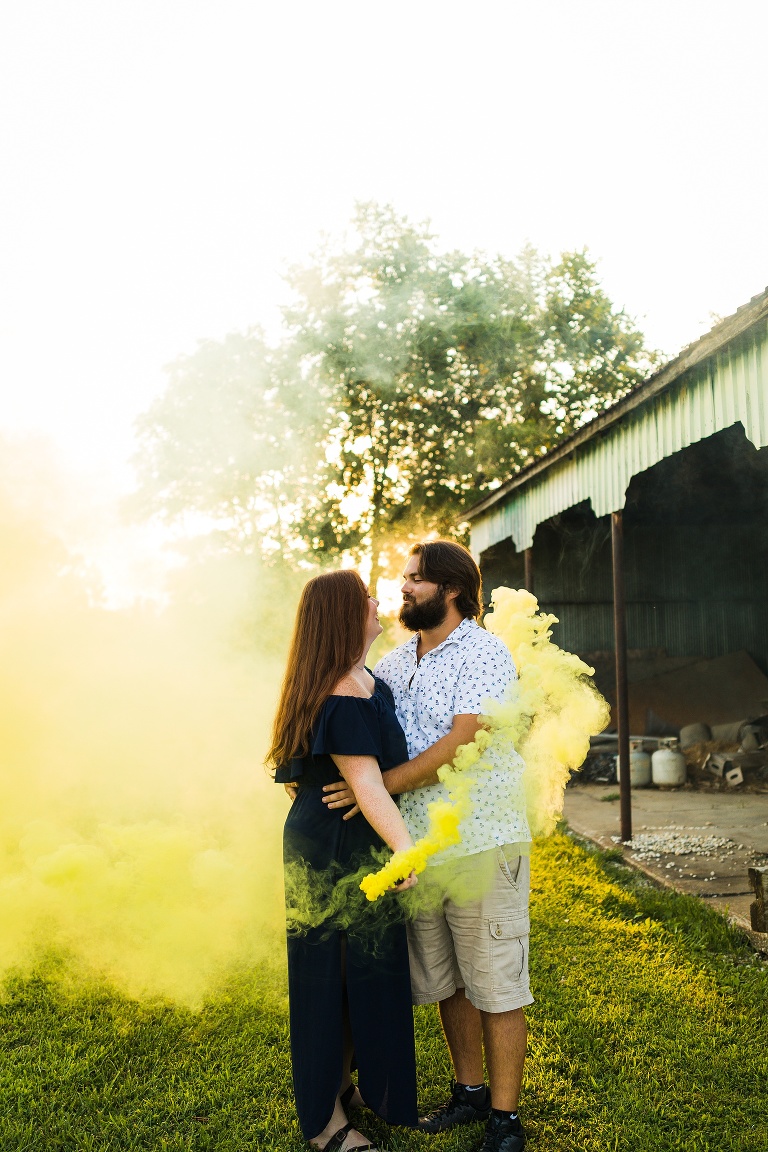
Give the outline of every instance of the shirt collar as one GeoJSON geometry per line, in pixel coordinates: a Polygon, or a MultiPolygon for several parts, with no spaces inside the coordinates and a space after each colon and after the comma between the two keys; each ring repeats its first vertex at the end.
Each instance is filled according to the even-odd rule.
{"type": "Polygon", "coordinates": [[[477,626],[476,621],[466,616],[439,646],[432,651],[437,651],[450,644],[457,644],[461,642],[469,630],[477,626]]]}
{"type": "MultiPolygon", "coordinates": [[[[447,646],[461,643],[469,630],[478,626],[474,619],[467,617],[462,619],[459,625],[447,636],[445,640],[425,655],[438,652],[447,646]]],[[[419,633],[415,632],[405,643],[404,647],[416,658],[416,649],[419,638],[419,633]]]]}

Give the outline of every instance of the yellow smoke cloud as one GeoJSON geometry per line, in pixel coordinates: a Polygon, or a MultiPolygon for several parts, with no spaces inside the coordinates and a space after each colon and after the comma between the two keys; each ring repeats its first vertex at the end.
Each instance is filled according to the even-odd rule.
{"type": "Polygon", "coordinates": [[[470,744],[460,747],[452,765],[443,766],[437,774],[448,790],[450,799],[437,801],[428,807],[429,825],[427,834],[410,849],[395,853],[382,869],[365,877],[360,886],[369,900],[375,900],[412,871],[423,872],[432,856],[461,841],[460,824],[471,812],[470,790],[490,765],[481,757],[491,746],[496,753],[518,751],[524,761],[523,782],[527,819],[533,836],[552,833],[562,812],[564,792],[569,775],[581,766],[589,749],[589,738],[603,730],[609,719],[609,707],[590,679],[595,671],[574,655],[551,643],[551,625],[558,622],[555,616],[539,613],[537,600],[530,592],[500,587],[492,593],[492,612],[485,619],[486,628],[507,644],[519,673],[502,702],[487,701],[484,727],[470,744]]]}
{"type": "Polygon", "coordinates": [[[516,747],[525,763],[523,779],[529,825],[533,836],[551,833],[562,813],[564,791],[571,772],[581,767],[589,750],[590,736],[600,733],[610,720],[610,708],[591,680],[595,671],[578,657],[559,648],[551,639],[551,626],[559,621],[551,614],[539,614],[537,599],[525,590],[498,588],[492,595],[493,612],[484,620],[486,628],[507,644],[518,671],[518,679],[510,687],[507,700],[500,703],[490,702],[487,707],[489,724],[496,748],[516,747]]]}
{"type": "Polygon", "coordinates": [[[58,511],[49,504],[60,485],[55,472],[39,485],[29,484],[18,452],[3,451],[0,467],[0,540],[4,555],[0,585],[0,979],[11,970],[25,973],[53,955],[71,974],[108,981],[132,996],[163,997],[195,1005],[234,969],[261,957],[282,924],[280,839],[287,798],[266,776],[262,763],[280,671],[278,658],[257,651],[263,633],[242,634],[241,622],[249,611],[252,571],[236,563],[197,568],[165,611],[142,607],[110,612],[99,607],[92,579],[57,537],[58,511]]]}

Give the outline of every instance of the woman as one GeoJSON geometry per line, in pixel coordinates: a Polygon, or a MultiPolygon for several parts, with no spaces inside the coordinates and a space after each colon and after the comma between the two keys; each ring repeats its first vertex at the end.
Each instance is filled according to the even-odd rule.
{"type": "MultiPolygon", "coordinates": [[[[364,658],[381,630],[377,606],[356,571],[344,570],[321,575],[307,582],[300,601],[268,761],[275,768],[275,778],[295,797],[284,826],[285,867],[334,878],[351,873],[383,843],[394,851],[412,846],[398,807],[385,790],[380,772],[407,760],[407,747],[389,688],[366,669],[364,658]],[[344,778],[354,790],[361,812],[351,820],[322,804],[322,785],[344,778]]],[[[302,1132],[314,1148],[343,1152],[376,1148],[348,1122],[345,1110],[351,1102],[364,1104],[392,1124],[417,1124],[413,1027],[405,927],[398,913],[381,924],[361,901],[360,915],[346,932],[329,922],[288,937],[288,957],[291,1047],[296,1105],[302,1132]],[[359,1094],[351,1082],[352,1061],[357,1061],[359,1094]]],[[[417,882],[413,873],[396,890],[404,890],[417,882]]]]}

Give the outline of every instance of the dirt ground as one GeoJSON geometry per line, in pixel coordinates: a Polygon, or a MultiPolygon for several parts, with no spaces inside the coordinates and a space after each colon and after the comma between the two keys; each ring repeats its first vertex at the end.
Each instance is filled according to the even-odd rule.
{"type": "Polygon", "coordinates": [[[573,831],[605,847],[622,847],[626,859],[663,884],[706,900],[742,927],[750,929],[749,906],[755,898],[749,887],[747,870],[751,866],[768,866],[768,792],[719,792],[686,788],[663,790],[652,788],[632,789],[632,843],[626,847],[620,844],[618,785],[591,783],[569,787],[565,797],[564,817],[573,831]]]}

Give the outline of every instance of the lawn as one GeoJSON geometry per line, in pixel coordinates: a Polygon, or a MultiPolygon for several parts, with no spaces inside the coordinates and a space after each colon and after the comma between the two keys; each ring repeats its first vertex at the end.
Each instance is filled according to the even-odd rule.
{"type": "MultiPolygon", "coordinates": [[[[724,920],[692,898],[658,890],[606,854],[591,851],[562,834],[536,845],[533,867],[531,969],[536,1004],[528,1011],[531,1036],[521,1110],[534,1152],[684,1151],[763,1152],[768,1148],[766,1010],[768,1006],[768,969],[724,920]]],[[[201,1012],[133,1002],[105,990],[78,990],[43,978],[10,981],[0,1007],[0,1149],[4,1152],[159,1150],[297,1150],[304,1146],[292,1111],[284,971],[278,961],[231,984],[201,1012]]],[[[428,1108],[443,1099],[450,1074],[435,1010],[427,1007],[416,1012],[421,1102],[428,1108]]],[[[394,1151],[470,1152],[481,1132],[465,1130],[437,1137],[386,1127],[361,1115],[360,1125],[394,1151]]]]}

